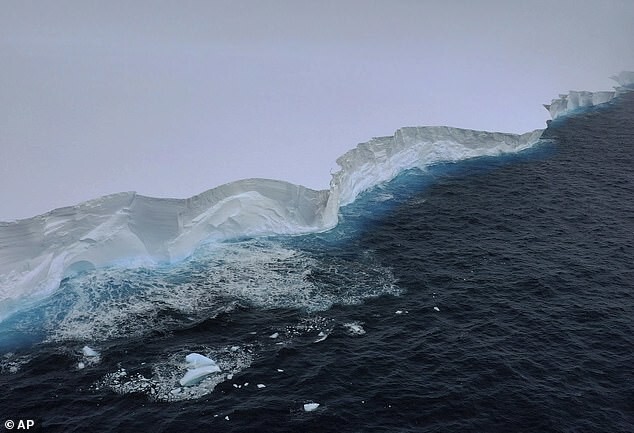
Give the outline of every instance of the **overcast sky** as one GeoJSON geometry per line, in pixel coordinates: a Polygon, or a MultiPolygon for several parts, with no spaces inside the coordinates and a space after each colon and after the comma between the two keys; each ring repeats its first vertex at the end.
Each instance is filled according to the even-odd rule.
{"type": "Polygon", "coordinates": [[[625,69],[634,70],[634,0],[562,1],[343,1],[52,1],[0,0],[0,221],[27,217],[110,193],[133,190],[145,195],[185,198],[234,179],[268,176],[320,189],[327,188],[336,157],[373,136],[390,135],[401,126],[442,125],[517,133],[543,127],[549,113],[540,105],[569,90],[607,90],[614,84],[608,77],[625,69]]]}

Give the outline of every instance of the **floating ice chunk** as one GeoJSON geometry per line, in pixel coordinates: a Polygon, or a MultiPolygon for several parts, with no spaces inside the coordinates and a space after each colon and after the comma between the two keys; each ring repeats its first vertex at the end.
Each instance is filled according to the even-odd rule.
{"type": "Polygon", "coordinates": [[[346,329],[350,335],[354,335],[357,336],[365,334],[366,332],[363,328],[360,322],[351,322],[349,323],[342,324],[346,329]]]}
{"type": "Polygon", "coordinates": [[[82,349],[82,352],[84,356],[89,357],[99,357],[99,353],[93,349],[88,346],[84,346],[82,349]]]}
{"type": "Polygon", "coordinates": [[[190,369],[196,369],[200,367],[207,366],[217,366],[215,361],[203,355],[196,353],[192,353],[184,357],[188,365],[186,366],[190,369]]]}
{"type": "Polygon", "coordinates": [[[439,307],[435,306],[434,305],[433,309],[438,312],[440,311],[439,307]]]}
{"type": "Polygon", "coordinates": [[[209,365],[189,370],[185,374],[180,380],[179,383],[183,386],[189,386],[195,383],[199,380],[211,374],[216,373],[221,371],[219,367],[215,365],[209,365]]]}
{"type": "Polygon", "coordinates": [[[328,337],[328,334],[327,334],[322,331],[318,334],[318,338],[313,342],[317,343],[323,341],[328,337]]]}
{"type": "Polygon", "coordinates": [[[226,380],[231,380],[233,378],[233,374],[228,374],[226,378],[228,379],[226,380]]]}
{"type": "Polygon", "coordinates": [[[263,384],[257,384],[257,388],[260,389],[264,388],[267,386],[263,384]]]}
{"type": "Polygon", "coordinates": [[[79,362],[77,366],[78,369],[82,369],[85,368],[85,363],[83,362],[79,362]]]}
{"type": "Polygon", "coordinates": [[[189,386],[195,383],[204,377],[214,373],[220,372],[221,370],[215,361],[203,355],[196,353],[191,353],[185,357],[189,369],[180,380],[179,383],[183,386],[189,386]]]}
{"type": "Polygon", "coordinates": [[[278,338],[279,337],[279,333],[277,332],[274,333],[269,336],[269,338],[274,339],[278,338]]]}
{"type": "Polygon", "coordinates": [[[284,370],[282,369],[277,369],[277,372],[284,372],[284,370]]]}
{"type": "Polygon", "coordinates": [[[320,405],[319,403],[307,403],[303,405],[303,407],[304,411],[309,412],[311,412],[317,409],[320,405]]]}

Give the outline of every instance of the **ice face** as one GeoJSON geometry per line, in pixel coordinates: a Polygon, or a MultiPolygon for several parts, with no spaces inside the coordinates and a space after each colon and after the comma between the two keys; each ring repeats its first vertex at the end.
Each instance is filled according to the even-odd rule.
{"type": "Polygon", "coordinates": [[[329,191],[317,191],[285,182],[261,179],[248,179],[224,185],[188,199],[162,199],[146,197],[133,193],[124,193],[107,196],[71,207],[58,209],[33,218],[0,224],[0,321],[13,312],[52,293],[64,277],[80,272],[122,262],[129,266],[176,261],[189,255],[202,241],[227,239],[248,236],[307,233],[332,226],[333,222],[325,222],[323,212],[329,191]]]}
{"type": "Polygon", "coordinates": [[[434,163],[456,161],[482,156],[490,156],[521,151],[535,144],[544,130],[537,130],[521,135],[505,133],[478,131],[442,126],[437,127],[409,127],[398,129],[392,137],[375,138],[368,142],[360,144],[337,159],[337,163],[341,166],[341,170],[334,174],[331,183],[331,194],[328,202],[335,200],[333,207],[342,206],[353,202],[360,193],[377,185],[395,178],[402,171],[413,168],[423,168],[434,163]]]}
{"type": "Polygon", "coordinates": [[[631,91],[634,84],[634,72],[624,71],[619,74],[610,78],[616,81],[620,85],[613,91],[601,91],[597,92],[579,91],[571,91],[567,94],[562,94],[557,98],[552,100],[551,104],[544,105],[549,112],[553,120],[571,113],[582,108],[586,108],[595,106],[606,103],[618,96],[626,92],[631,91]]]}

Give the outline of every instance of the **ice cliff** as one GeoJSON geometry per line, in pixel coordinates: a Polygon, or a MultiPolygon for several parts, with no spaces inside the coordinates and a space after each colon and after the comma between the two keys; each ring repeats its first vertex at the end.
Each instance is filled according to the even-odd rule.
{"type": "Polygon", "coordinates": [[[611,78],[619,84],[619,86],[615,86],[614,91],[601,91],[597,92],[581,91],[571,91],[567,94],[560,94],[558,98],[552,100],[551,104],[545,104],[544,106],[549,112],[553,120],[571,113],[579,109],[595,106],[608,102],[614,98],[626,92],[631,91],[634,86],[634,72],[625,71],[611,78]]]}

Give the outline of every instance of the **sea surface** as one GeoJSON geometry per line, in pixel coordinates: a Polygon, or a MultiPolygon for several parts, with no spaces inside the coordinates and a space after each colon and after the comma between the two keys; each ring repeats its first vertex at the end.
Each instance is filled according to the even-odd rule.
{"type": "Polygon", "coordinates": [[[395,179],[368,192],[342,210],[340,225],[328,232],[294,237],[248,238],[200,247],[191,258],[174,265],[138,269],[111,268],[95,270],[64,280],[56,295],[0,324],[0,430],[8,431],[6,421],[34,421],[30,431],[73,432],[532,432],[634,432],[634,92],[606,105],[551,122],[540,144],[520,154],[476,159],[404,172],[395,179]],[[178,384],[187,370],[185,355],[196,352],[214,359],[222,370],[189,387],[178,384]],[[86,345],[98,353],[96,357],[81,352],[86,345]],[[320,404],[313,412],[303,409],[309,402],[320,404]]]}

